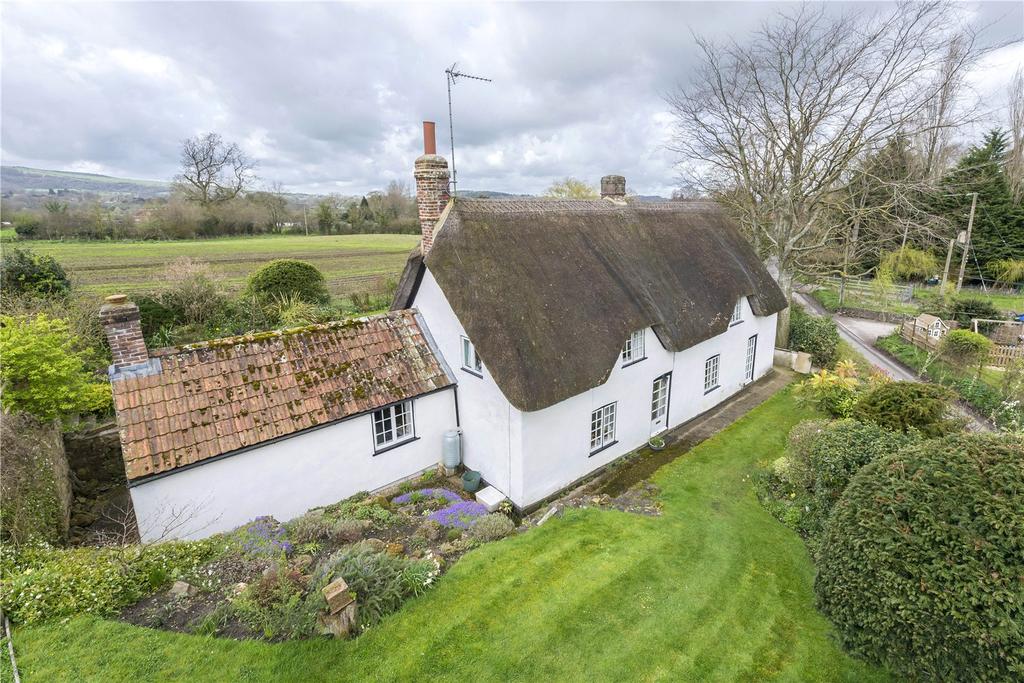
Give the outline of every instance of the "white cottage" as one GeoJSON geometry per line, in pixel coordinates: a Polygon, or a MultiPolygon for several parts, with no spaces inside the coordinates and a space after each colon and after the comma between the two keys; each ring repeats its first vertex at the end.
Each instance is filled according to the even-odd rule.
{"type": "Polygon", "coordinates": [[[529,508],[648,441],[650,437],[709,410],[771,370],[777,313],[786,306],[785,297],[736,227],[712,202],[642,202],[626,197],[622,176],[603,177],[600,200],[449,198],[447,162],[434,153],[433,126],[425,126],[425,153],[414,164],[422,240],[407,262],[391,313],[366,320],[223,340],[149,354],[140,338],[137,308],[118,298],[103,313],[115,359],[111,374],[131,494],[142,529],[149,535],[200,536],[236,526],[264,513],[285,520],[313,507],[394,483],[437,464],[445,430],[461,428],[464,463],[520,508],[529,508]]]}

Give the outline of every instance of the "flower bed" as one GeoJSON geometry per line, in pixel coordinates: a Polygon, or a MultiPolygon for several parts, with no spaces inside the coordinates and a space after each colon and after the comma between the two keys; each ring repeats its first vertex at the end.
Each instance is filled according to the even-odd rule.
{"type": "Polygon", "coordinates": [[[448,528],[467,529],[479,518],[487,514],[487,508],[482,504],[472,501],[461,500],[434,512],[427,518],[448,528]]]}

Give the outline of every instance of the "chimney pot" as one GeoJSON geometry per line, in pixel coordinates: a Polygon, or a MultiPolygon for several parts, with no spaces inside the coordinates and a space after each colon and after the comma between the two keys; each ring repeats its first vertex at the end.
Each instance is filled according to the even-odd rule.
{"type": "Polygon", "coordinates": [[[436,154],[436,145],[435,122],[429,121],[423,121],[424,155],[432,155],[436,154]]]}
{"type": "Polygon", "coordinates": [[[608,175],[601,178],[601,197],[616,200],[624,199],[626,194],[625,189],[625,180],[624,176],[618,175],[608,175]]]}
{"type": "Polygon", "coordinates": [[[115,294],[115,295],[106,296],[105,300],[107,303],[117,305],[123,304],[127,302],[127,296],[123,294],[115,294]]]}

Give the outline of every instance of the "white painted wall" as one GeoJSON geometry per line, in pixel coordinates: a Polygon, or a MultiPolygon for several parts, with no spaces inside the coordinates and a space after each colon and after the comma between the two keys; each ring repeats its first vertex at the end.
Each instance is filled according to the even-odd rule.
{"type": "Polygon", "coordinates": [[[755,334],[759,335],[754,373],[756,379],[770,370],[773,361],[776,315],[756,317],[744,300],[743,322],[733,325],[725,333],[678,353],[667,352],[649,327],[645,332],[646,360],[623,367],[618,363],[604,384],[545,409],[523,414],[522,468],[525,485],[514,499],[517,505],[528,506],[556,492],[582,477],[646,443],[651,434],[650,415],[653,381],[667,372],[672,372],[669,412],[669,428],[679,425],[710,409],[743,387],[747,338],[755,334]],[[590,419],[593,410],[611,402],[617,403],[616,445],[590,455],[590,419]],[[719,388],[705,395],[703,386],[705,360],[716,353],[721,355],[719,388]]]}
{"type": "Polygon", "coordinates": [[[461,338],[466,332],[432,274],[426,269],[412,305],[418,309],[438,348],[457,379],[460,417],[463,428],[463,451],[464,465],[480,472],[485,480],[515,500],[515,493],[522,489],[521,468],[515,464],[522,449],[521,438],[522,412],[512,406],[491,377],[484,357],[482,378],[462,369],[461,338]]]}
{"type": "Polygon", "coordinates": [[[619,362],[604,384],[543,410],[523,413],[510,405],[484,365],[483,379],[459,369],[461,365],[461,337],[466,333],[433,276],[426,271],[414,301],[441,352],[458,378],[460,413],[466,466],[481,471],[484,479],[506,494],[519,506],[529,506],[646,443],[651,433],[650,410],[654,378],[672,371],[672,381],[668,422],[670,428],[685,423],[743,388],[747,339],[757,333],[758,341],[754,375],[758,379],[772,368],[777,315],[756,317],[744,299],[742,320],[720,335],[676,354],[666,351],[650,327],[645,332],[646,359],[623,368],[619,362]],[[590,418],[593,410],[612,401],[617,403],[617,444],[590,456],[590,418]],[[721,354],[719,388],[705,395],[703,387],[705,359],[716,354],[721,354]]]}
{"type": "Polygon", "coordinates": [[[183,511],[190,520],[171,537],[196,539],[232,529],[259,516],[270,515],[284,522],[310,509],[340,501],[359,491],[371,491],[407,478],[440,462],[442,434],[456,425],[453,389],[446,389],[413,399],[415,440],[374,455],[371,414],[365,414],[322,428],[308,431],[253,450],[180,471],[129,488],[144,542],[156,540],[172,515],[183,511]]]}

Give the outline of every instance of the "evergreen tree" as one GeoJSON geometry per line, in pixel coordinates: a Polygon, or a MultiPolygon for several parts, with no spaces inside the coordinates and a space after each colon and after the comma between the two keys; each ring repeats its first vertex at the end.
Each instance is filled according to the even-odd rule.
{"type": "Polygon", "coordinates": [[[1015,206],[1005,168],[1008,150],[1006,133],[999,129],[995,129],[986,134],[981,144],[971,147],[944,179],[944,189],[950,196],[936,197],[937,208],[948,217],[955,227],[966,230],[972,198],[969,193],[977,192],[978,196],[972,234],[972,246],[973,254],[969,255],[967,274],[976,274],[975,256],[987,279],[996,277],[997,261],[1024,258],[1024,207],[1015,206]]]}

